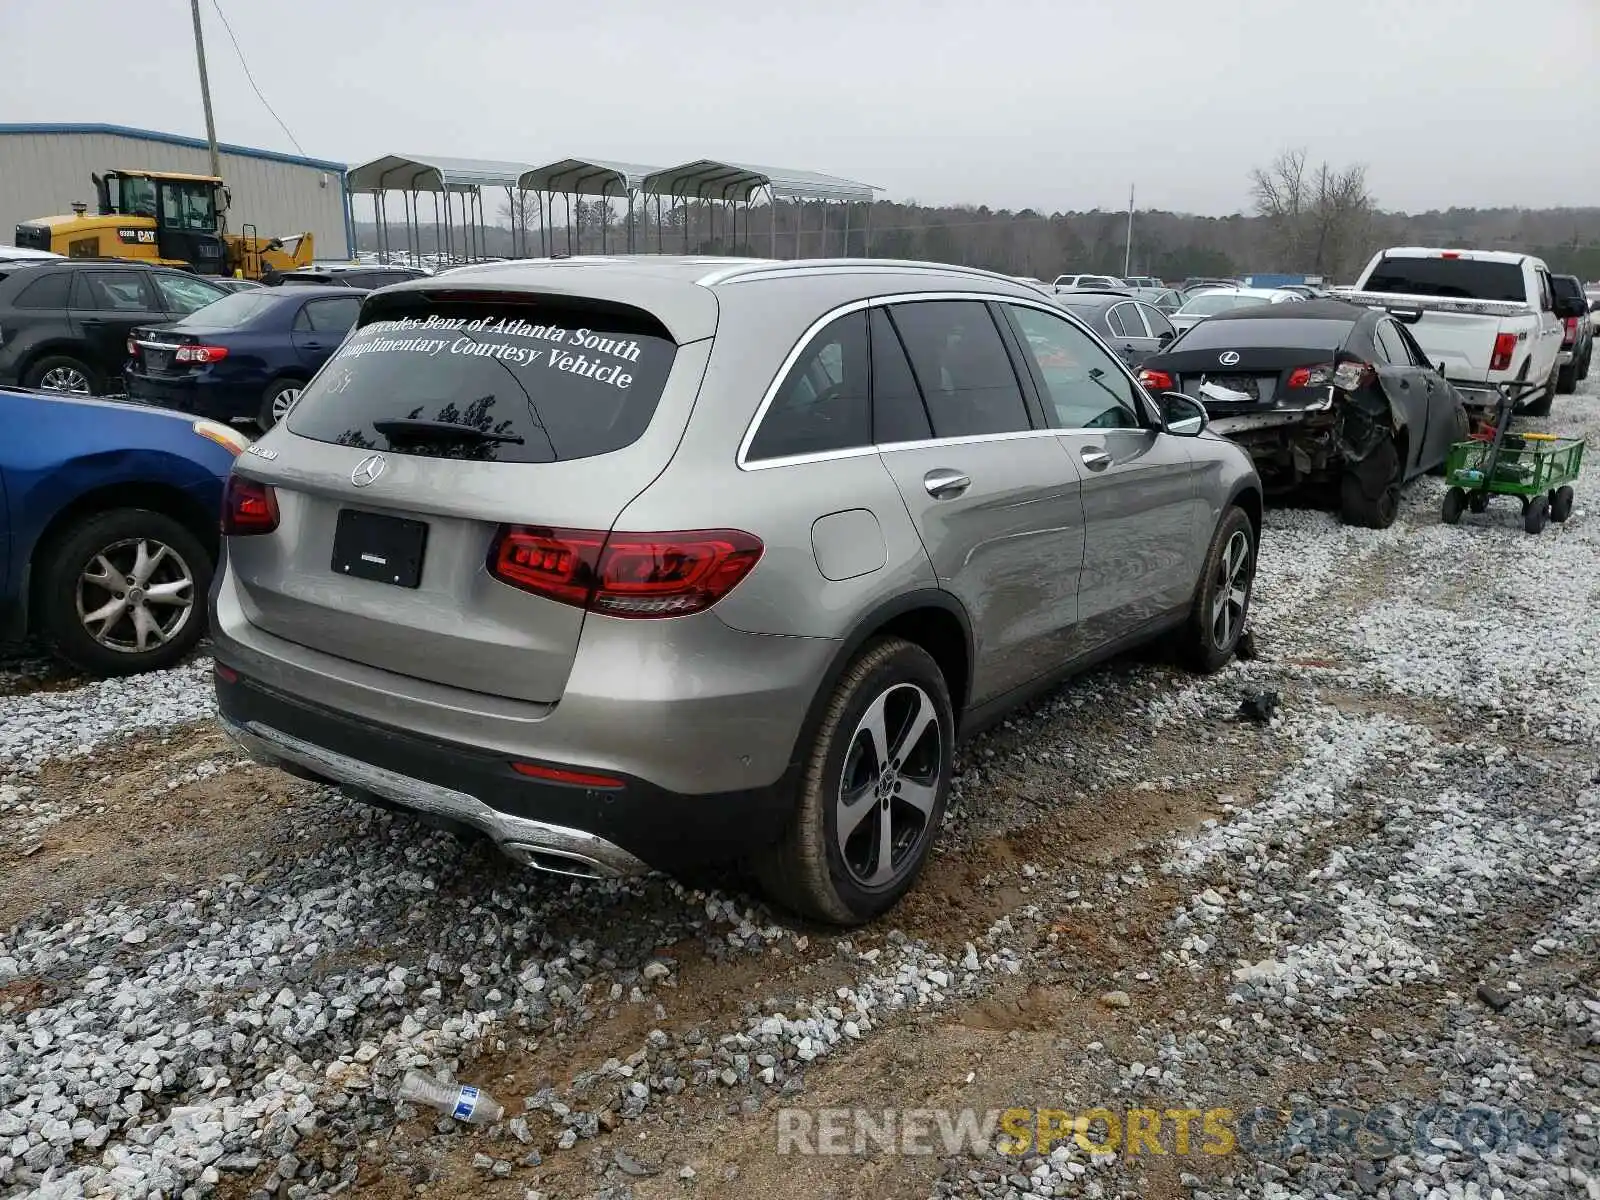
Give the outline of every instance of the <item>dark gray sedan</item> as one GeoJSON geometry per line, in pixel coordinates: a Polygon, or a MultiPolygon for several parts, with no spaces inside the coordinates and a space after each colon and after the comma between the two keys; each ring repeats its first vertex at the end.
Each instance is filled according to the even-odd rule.
{"type": "Polygon", "coordinates": [[[1087,324],[1131,367],[1137,369],[1147,357],[1159,351],[1174,339],[1176,332],[1166,316],[1151,304],[1129,292],[1084,290],[1058,293],[1054,300],[1087,324]]]}

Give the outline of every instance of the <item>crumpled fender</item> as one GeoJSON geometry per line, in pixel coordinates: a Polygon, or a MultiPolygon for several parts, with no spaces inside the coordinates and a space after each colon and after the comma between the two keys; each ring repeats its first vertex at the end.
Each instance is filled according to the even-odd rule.
{"type": "Polygon", "coordinates": [[[1406,430],[1406,420],[1403,411],[1386,393],[1380,399],[1367,390],[1353,396],[1345,395],[1337,405],[1339,447],[1342,454],[1351,461],[1362,461],[1387,437],[1394,437],[1406,430]]]}

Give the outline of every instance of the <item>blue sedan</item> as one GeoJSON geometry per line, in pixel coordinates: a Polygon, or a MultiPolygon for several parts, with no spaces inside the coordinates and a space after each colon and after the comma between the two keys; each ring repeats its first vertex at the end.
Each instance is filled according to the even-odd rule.
{"type": "Polygon", "coordinates": [[[192,650],[204,632],[206,598],[217,555],[221,497],[225,479],[249,439],[227,426],[159,409],[54,393],[0,389],[0,642],[42,635],[64,659],[95,675],[119,675],[170,666],[192,650]]]}
{"type": "Polygon", "coordinates": [[[264,431],[281,419],[309,379],[338,348],[357,317],[364,292],[340,286],[307,285],[291,288],[254,288],[222,298],[171,324],[135,328],[129,339],[125,376],[129,398],[220,421],[254,420],[264,431]]]}

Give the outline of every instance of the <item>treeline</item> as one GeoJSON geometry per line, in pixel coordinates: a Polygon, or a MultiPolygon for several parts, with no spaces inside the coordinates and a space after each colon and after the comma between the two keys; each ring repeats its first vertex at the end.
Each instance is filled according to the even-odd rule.
{"type": "MultiPolygon", "coordinates": [[[[873,256],[957,263],[1046,279],[1065,272],[1122,273],[1128,214],[1097,210],[1061,213],[881,201],[869,206],[786,202],[743,209],[694,202],[663,206],[659,226],[654,203],[634,217],[633,246],[641,252],[748,255],[762,257],[873,256]]],[[[1407,244],[1524,251],[1543,257],[1556,272],[1576,274],[1586,281],[1600,279],[1600,207],[1543,209],[1452,209],[1413,214],[1372,210],[1351,230],[1332,259],[1323,254],[1323,272],[1347,283],[1375,249],[1407,244]]],[[[1311,270],[1312,262],[1288,263],[1281,221],[1271,215],[1210,217],[1143,209],[1134,216],[1131,271],[1176,280],[1189,276],[1311,270]]],[[[585,203],[570,224],[541,232],[535,221],[524,236],[514,238],[508,210],[484,238],[484,253],[508,257],[516,253],[625,251],[628,243],[626,208],[585,203]]],[[[364,250],[378,249],[377,227],[358,223],[357,242],[364,250]]],[[[420,253],[438,249],[431,221],[413,237],[420,253]]],[[[408,241],[399,223],[390,223],[390,249],[405,250],[408,241]]]]}

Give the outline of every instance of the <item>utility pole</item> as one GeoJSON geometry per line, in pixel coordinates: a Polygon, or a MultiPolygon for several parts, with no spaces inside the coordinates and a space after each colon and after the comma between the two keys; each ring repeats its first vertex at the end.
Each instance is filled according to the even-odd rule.
{"type": "Polygon", "coordinates": [[[1134,208],[1134,185],[1130,184],[1130,193],[1125,251],[1124,274],[1124,280],[1131,270],[1131,247],[1133,232],[1134,208]]]}
{"type": "Polygon", "coordinates": [[[195,44],[210,160],[210,174],[217,177],[221,176],[218,146],[216,138],[204,48],[199,0],[191,0],[191,7],[195,44]]]}

